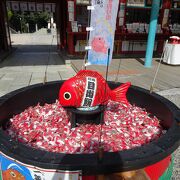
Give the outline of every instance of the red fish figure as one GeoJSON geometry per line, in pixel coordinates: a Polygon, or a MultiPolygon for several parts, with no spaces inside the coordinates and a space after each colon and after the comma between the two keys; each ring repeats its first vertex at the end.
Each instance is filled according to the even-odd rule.
{"type": "Polygon", "coordinates": [[[128,89],[131,84],[130,82],[123,84],[117,88],[113,90],[110,89],[106,81],[98,72],[90,70],[80,70],[75,76],[71,78],[64,82],[59,92],[59,100],[61,105],[65,107],[74,107],[78,108],[83,107],[90,107],[107,104],[107,101],[110,100],[121,102],[127,104],[128,104],[127,98],[126,97],[126,93],[128,89]]]}
{"type": "Polygon", "coordinates": [[[102,53],[106,54],[107,52],[107,46],[104,39],[101,37],[95,37],[92,41],[91,45],[93,50],[96,52],[101,53],[102,53]]]}

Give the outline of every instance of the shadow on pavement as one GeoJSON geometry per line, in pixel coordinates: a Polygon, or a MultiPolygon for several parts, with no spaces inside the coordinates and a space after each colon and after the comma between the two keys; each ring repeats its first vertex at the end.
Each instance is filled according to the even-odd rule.
{"type": "Polygon", "coordinates": [[[64,65],[65,63],[65,61],[59,50],[58,52],[57,45],[50,45],[46,44],[48,45],[14,45],[13,48],[15,49],[12,54],[11,54],[7,57],[0,63],[0,67],[15,66],[30,66],[49,65],[64,65]]]}

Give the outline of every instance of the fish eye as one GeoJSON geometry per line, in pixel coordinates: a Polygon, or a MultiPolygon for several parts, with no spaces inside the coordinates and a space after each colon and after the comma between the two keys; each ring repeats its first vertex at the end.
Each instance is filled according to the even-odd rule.
{"type": "Polygon", "coordinates": [[[12,177],[16,177],[16,175],[12,170],[10,173],[12,177]]]}
{"type": "Polygon", "coordinates": [[[64,98],[67,100],[71,99],[71,94],[69,92],[65,92],[64,94],[64,98]]]}

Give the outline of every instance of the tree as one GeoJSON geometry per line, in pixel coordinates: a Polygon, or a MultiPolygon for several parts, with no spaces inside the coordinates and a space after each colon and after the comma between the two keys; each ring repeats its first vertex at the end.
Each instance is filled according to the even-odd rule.
{"type": "Polygon", "coordinates": [[[29,32],[31,32],[31,33],[36,31],[36,23],[38,27],[38,29],[43,28],[47,28],[48,22],[50,18],[50,17],[49,13],[45,12],[34,12],[36,13],[30,12],[21,12],[23,13],[15,12],[9,12],[8,19],[9,17],[10,27],[11,27],[17,31],[23,32],[27,33],[28,32],[27,25],[28,22],[29,26],[29,32]]]}
{"type": "Polygon", "coordinates": [[[20,18],[19,14],[15,13],[13,13],[12,17],[10,19],[9,24],[10,22],[10,27],[16,30],[17,32],[20,31],[21,28],[20,23],[20,18]]]}
{"type": "Polygon", "coordinates": [[[38,24],[38,29],[43,28],[47,28],[49,19],[50,19],[50,17],[49,13],[45,12],[40,12],[42,13],[37,13],[35,14],[36,18],[37,26],[38,24]]]}
{"type": "Polygon", "coordinates": [[[13,15],[12,11],[8,9],[7,8],[8,21],[10,21],[13,15]]]}

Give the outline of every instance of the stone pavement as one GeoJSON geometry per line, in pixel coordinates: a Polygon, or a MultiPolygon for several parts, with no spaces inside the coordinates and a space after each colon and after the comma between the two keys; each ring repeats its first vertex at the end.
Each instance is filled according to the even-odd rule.
{"type": "MultiPolygon", "coordinates": [[[[10,56],[0,63],[0,96],[17,89],[34,84],[44,82],[46,71],[47,73],[47,81],[52,81],[56,80],[67,79],[75,75],[77,70],[81,69],[82,65],[82,60],[73,60],[72,64],[64,64],[64,59],[60,56],[56,50],[56,36],[53,34],[44,35],[46,34],[36,34],[21,35],[13,35],[12,38],[15,50],[10,56]]],[[[153,67],[148,69],[143,67],[142,63],[143,59],[126,59],[121,62],[120,69],[117,79],[122,82],[130,81],[135,85],[140,86],[144,88],[149,89],[152,82],[156,67],[157,67],[157,61],[153,61],[153,67]]],[[[180,66],[172,66],[163,65],[160,69],[160,76],[158,75],[154,90],[161,95],[169,99],[173,102],[180,108],[180,83],[179,79],[180,75],[180,66]]],[[[176,180],[180,179],[180,147],[175,153],[175,163],[172,180],[176,180]]],[[[112,65],[109,70],[110,75],[108,80],[112,80],[116,79],[117,70],[119,65],[119,60],[114,59],[112,65]]],[[[99,66],[97,67],[90,67],[90,68],[98,70],[104,75],[104,69],[99,66]]]]}
{"type": "Polygon", "coordinates": [[[8,92],[9,92],[22,87],[27,86],[38,83],[42,83],[44,81],[45,77],[45,72],[47,72],[47,81],[51,81],[65,79],[69,78],[76,73],[75,72],[70,65],[64,65],[58,54],[59,53],[52,53],[49,62],[48,61],[48,53],[44,51],[45,52],[37,52],[39,53],[31,52],[25,52],[21,53],[20,54],[18,50],[17,51],[0,64],[0,97],[8,92]]]}
{"type": "Polygon", "coordinates": [[[23,34],[13,34],[11,38],[13,42],[15,50],[10,56],[0,63],[0,96],[5,94],[16,89],[38,83],[44,83],[45,73],[47,77],[47,81],[63,80],[69,78],[75,74],[75,71],[71,68],[70,64],[66,65],[63,60],[59,55],[56,48],[56,38],[53,34],[47,35],[41,34],[43,35],[23,34]]]}

